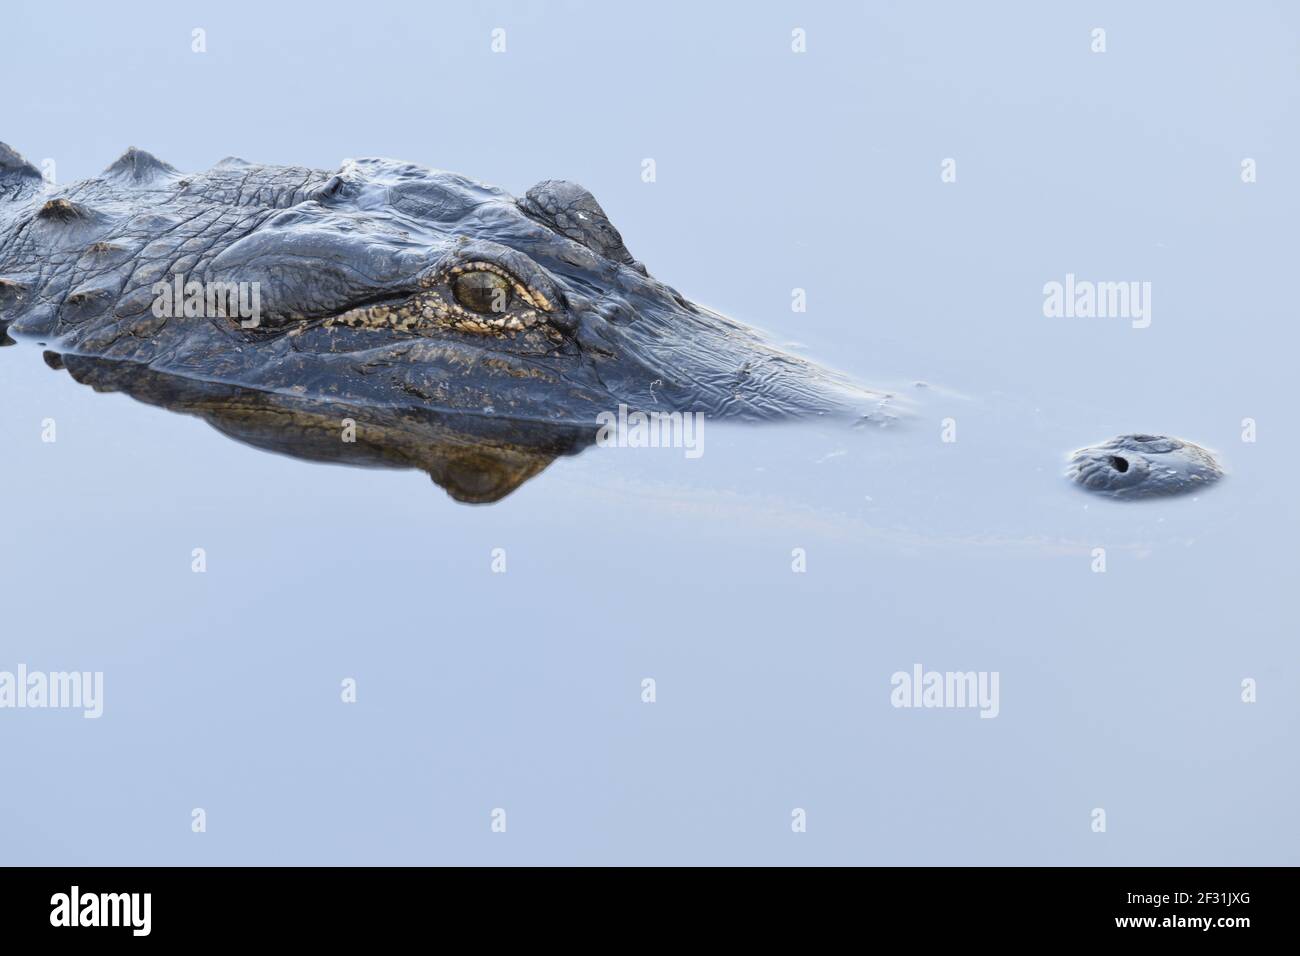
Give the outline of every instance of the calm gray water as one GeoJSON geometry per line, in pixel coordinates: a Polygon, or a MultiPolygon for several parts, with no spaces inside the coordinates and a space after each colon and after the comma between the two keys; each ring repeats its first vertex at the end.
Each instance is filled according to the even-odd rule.
{"type": "Polygon", "coordinates": [[[1299,862],[1295,620],[1296,408],[1297,12],[1284,4],[1180,5],[833,6],[656,4],[643,10],[571,3],[338,7],[140,5],[139,10],[16,2],[6,14],[0,57],[6,90],[0,137],[66,182],[96,173],[132,144],[188,170],[228,156],[331,168],[346,156],[384,155],[460,171],[519,193],[546,177],[587,185],[649,270],[696,300],[769,331],[774,341],[907,397],[912,409],[888,430],[837,424],[706,428],[705,451],[598,449],[564,459],[494,506],[457,505],[420,473],[317,465],[249,449],[194,419],[80,387],[27,343],[0,352],[5,504],[0,669],[103,671],[104,712],[0,709],[0,861],[8,863],[591,863],[1246,864],[1299,862]],[[1060,477],[1069,450],[1129,430],[1180,435],[1219,451],[1230,475],[1198,497],[1123,504],[1081,494],[1060,477]],[[1043,285],[1066,277],[1152,283],[1151,323],[1043,316],[1043,285]],[[891,707],[892,674],[924,669],[998,673],[999,712],[891,707]],[[479,131],[499,112],[510,118],[507,141],[479,131]],[[507,30],[507,53],[490,52],[492,28],[507,30]],[[792,28],[807,30],[807,53],[791,53],[792,28]],[[1090,52],[1092,28],[1106,28],[1107,52],[1090,52]],[[191,52],[193,28],[206,29],[208,53],[191,52]],[[790,310],[794,288],[807,290],[807,312],[790,310]]]}

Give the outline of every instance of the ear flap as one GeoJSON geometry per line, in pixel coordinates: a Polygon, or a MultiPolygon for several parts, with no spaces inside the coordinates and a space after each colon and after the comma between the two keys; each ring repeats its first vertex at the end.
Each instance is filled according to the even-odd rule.
{"type": "Polygon", "coordinates": [[[645,275],[645,267],[633,258],[623,243],[621,236],[590,192],[579,185],[567,181],[546,180],[529,189],[524,200],[519,202],[520,207],[527,215],[606,258],[630,266],[645,275]]]}
{"type": "Polygon", "coordinates": [[[6,144],[0,142],[0,201],[21,199],[37,191],[41,187],[43,178],[39,170],[6,144]]]}

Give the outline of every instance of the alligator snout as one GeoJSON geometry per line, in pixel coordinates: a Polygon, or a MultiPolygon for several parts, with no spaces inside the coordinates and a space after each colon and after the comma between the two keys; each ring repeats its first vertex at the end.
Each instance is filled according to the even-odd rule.
{"type": "Polygon", "coordinates": [[[1143,434],[1130,434],[1116,437],[1102,443],[1077,450],[1070,456],[1067,477],[1086,490],[1120,499],[1134,499],[1181,494],[1201,489],[1219,480],[1223,475],[1223,469],[1212,453],[1199,445],[1176,438],[1143,434]]]}

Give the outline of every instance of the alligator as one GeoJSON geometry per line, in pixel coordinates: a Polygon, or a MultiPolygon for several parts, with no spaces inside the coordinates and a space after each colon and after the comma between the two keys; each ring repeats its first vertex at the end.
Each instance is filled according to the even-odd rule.
{"type": "MultiPolygon", "coordinates": [[[[591,445],[600,417],[624,408],[749,421],[850,414],[860,423],[890,424],[899,414],[898,395],[859,386],[838,373],[779,350],[748,326],[691,301],[647,272],[590,192],[570,181],[543,180],[520,198],[460,175],[387,159],[348,160],[335,172],[226,159],[204,173],[186,174],[146,152],[131,147],[99,176],[57,188],[17,152],[0,142],[0,344],[13,344],[9,333],[51,345],[46,361],[90,386],[202,417],[233,438],[300,457],[425,470],[458,501],[496,501],[557,457],[591,445]],[[361,440],[340,441],[342,421],[351,422],[361,440]]],[[[1179,480],[1136,467],[1123,480],[1101,480],[1118,457],[1102,453],[1082,487],[1130,498],[1140,486],[1165,495],[1205,484],[1208,470],[1179,480]]]]}
{"type": "Polygon", "coordinates": [[[890,397],[767,344],[756,331],[687,299],[649,274],[591,194],[570,181],[546,180],[529,189],[523,199],[459,175],[386,159],[347,160],[334,172],[225,159],[206,172],[186,175],[145,151],[130,148],[99,176],[57,189],[13,149],[0,143],[0,331],[55,345],[58,365],[89,384],[197,415],[262,447],[355,462],[382,445],[422,451],[368,462],[421,466],[460,501],[493,501],[555,456],[583,448],[601,415],[625,407],[753,421],[857,411],[866,416],[889,414],[890,397]],[[477,477],[462,454],[452,454],[454,481],[433,450],[469,448],[479,447],[477,477]],[[340,444],[338,421],[364,422],[361,441],[340,444]],[[235,300],[248,289],[257,308],[252,322],[235,300]]]}
{"type": "Polygon", "coordinates": [[[268,391],[391,407],[412,403],[429,410],[586,426],[617,405],[740,419],[767,419],[827,413],[887,397],[767,344],[756,331],[682,297],[635,260],[593,195],[571,182],[548,180],[530,188],[522,200],[459,175],[386,159],[348,160],[335,172],[225,160],[204,173],[188,175],[133,147],[96,177],[61,188],[47,188],[38,170],[7,146],[0,145],[0,312],[13,333],[58,341],[61,351],[135,363],[158,371],[268,391]],[[205,315],[211,289],[257,288],[260,314],[256,325],[219,307],[205,315]],[[172,285],[200,293],[166,310],[157,307],[172,285]]]}

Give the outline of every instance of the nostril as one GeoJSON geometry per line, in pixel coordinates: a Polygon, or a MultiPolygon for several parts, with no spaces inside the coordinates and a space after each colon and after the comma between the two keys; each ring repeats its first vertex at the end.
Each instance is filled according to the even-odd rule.
{"type": "Polygon", "coordinates": [[[1133,435],[1121,435],[1104,443],[1080,449],[1072,454],[1066,474],[1077,486],[1118,499],[1133,499],[1169,496],[1202,488],[1222,477],[1223,471],[1211,452],[1190,442],[1161,436],[1141,436],[1146,442],[1133,435]]]}

